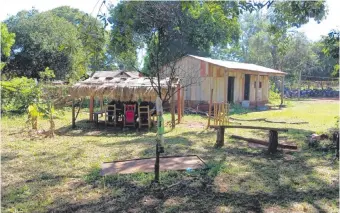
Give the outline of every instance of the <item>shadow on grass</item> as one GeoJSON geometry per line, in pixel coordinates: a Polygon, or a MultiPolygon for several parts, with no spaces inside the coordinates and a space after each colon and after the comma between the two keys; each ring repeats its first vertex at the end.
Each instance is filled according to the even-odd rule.
{"type": "Polygon", "coordinates": [[[267,157],[262,153],[250,156],[241,149],[235,148],[225,148],[225,153],[219,162],[212,163],[210,170],[198,170],[190,173],[186,172],[161,172],[161,178],[163,190],[150,188],[150,183],[153,178],[153,173],[139,173],[127,175],[118,175],[103,177],[99,176],[99,168],[92,169],[84,178],[86,183],[99,190],[104,190],[108,193],[103,194],[100,198],[87,202],[69,202],[49,209],[49,212],[67,212],[71,210],[73,212],[177,212],[181,211],[204,212],[213,212],[217,210],[222,206],[226,206],[234,212],[264,212],[266,206],[274,205],[278,205],[282,207],[287,207],[297,202],[307,202],[320,212],[327,212],[316,201],[323,199],[337,200],[339,191],[338,185],[330,185],[320,178],[312,176],[313,169],[300,162],[283,163],[283,165],[279,165],[280,156],[275,156],[267,157]],[[226,156],[232,156],[237,157],[239,163],[248,165],[252,172],[250,176],[238,176],[242,171],[237,172],[228,164],[226,156]],[[219,190],[216,181],[218,177],[229,177],[233,178],[228,182],[232,181],[230,187],[223,191],[219,190]],[[270,191],[262,190],[256,190],[252,192],[249,188],[252,181],[261,180],[262,186],[270,191]],[[308,187],[299,186],[299,180],[304,177],[308,187]],[[281,182],[282,177],[287,178],[288,182],[281,182]],[[259,156],[266,159],[265,161],[259,161],[259,156]],[[231,189],[237,185],[239,190],[231,189]],[[310,187],[307,183],[313,183],[310,187]]]}
{"type": "MultiPolygon", "coordinates": [[[[118,175],[103,177],[99,176],[100,168],[95,166],[83,177],[72,177],[84,182],[71,189],[80,193],[86,192],[95,196],[84,199],[75,199],[71,197],[65,197],[61,194],[56,196],[53,201],[45,211],[52,212],[181,212],[185,211],[198,212],[212,212],[217,211],[221,208],[226,208],[234,212],[264,212],[266,207],[272,205],[278,205],[282,207],[288,207],[296,202],[307,202],[320,212],[328,212],[316,202],[322,199],[337,200],[339,193],[338,182],[333,185],[326,182],[322,177],[314,175],[315,169],[306,162],[315,157],[313,150],[294,153],[294,158],[288,161],[283,159],[286,154],[280,151],[275,155],[267,155],[265,150],[246,147],[243,143],[237,143],[233,140],[228,140],[223,148],[219,149],[213,148],[216,135],[214,131],[201,132],[189,131],[177,136],[170,136],[166,137],[165,155],[173,155],[196,154],[208,163],[211,169],[188,172],[161,172],[161,186],[167,189],[161,190],[150,188],[150,183],[153,179],[153,173],[142,173],[126,175],[118,175]],[[205,140],[200,147],[196,147],[194,135],[205,140]],[[220,189],[222,184],[226,184],[225,189],[220,189]]],[[[7,202],[6,207],[13,203],[33,199],[35,195],[41,193],[44,187],[51,185],[57,185],[66,178],[71,177],[55,175],[45,172],[37,173],[35,180],[27,183],[40,185],[42,187],[35,187],[38,191],[31,192],[25,197],[20,197],[25,188],[6,193],[2,198],[12,202],[7,202]]],[[[128,145],[149,144],[136,155],[142,157],[155,157],[155,136],[142,135],[142,137],[110,143],[95,145],[109,148],[118,145],[128,145]]],[[[290,129],[287,134],[297,140],[310,132],[299,129],[290,129]]],[[[53,158],[60,158],[65,156],[47,156],[44,160],[53,161],[53,158]]],[[[82,136],[93,130],[81,130],[81,134],[75,136],[82,136]]],[[[111,131],[103,131],[103,136],[112,136],[111,131]]],[[[137,132],[127,133],[127,137],[137,136],[137,132]]],[[[74,155],[78,155],[85,150],[74,150],[74,155]]],[[[256,131],[256,137],[265,137],[256,131]]],[[[73,136],[74,132],[64,131],[73,136]]],[[[120,132],[119,136],[125,135],[120,132]]]]}
{"type": "Polygon", "coordinates": [[[87,120],[81,120],[76,122],[76,127],[72,129],[72,125],[64,126],[60,128],[55,130],[56,135],[71,136],[101,136],[99,137],[106,136],[111,137],[114,135],[118,135],[122,137],[125,136],[129,137],[135,135],[141,135],[145,133],[152,132],[156,132],[156,131],[155,127],[148,131],[148,128],[143,128],[139,130],[136,128],[126,128],[124,129],[120,127],[108,126],[107,127],[104,123],[100,123],[97,125],[92,122],[90,122],[87,120]]]}

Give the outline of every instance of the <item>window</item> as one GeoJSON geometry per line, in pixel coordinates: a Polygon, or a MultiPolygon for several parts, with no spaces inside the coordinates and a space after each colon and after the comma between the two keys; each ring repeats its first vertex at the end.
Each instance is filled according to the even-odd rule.
{"type": "MultiPolygon", "coordinates": [[[[262,88],[262,82],[259,82],[259,88],[262,88]]],[[[254,83],[254,88],[256,88],[256,80],[254,83]]]]}

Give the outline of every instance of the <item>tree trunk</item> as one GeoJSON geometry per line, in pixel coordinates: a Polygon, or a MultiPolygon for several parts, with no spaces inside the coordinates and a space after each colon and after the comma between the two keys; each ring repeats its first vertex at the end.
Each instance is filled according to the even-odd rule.
{"type": "Polygon", "coordinates": [[[220,126],[219,128],[218,126],[217,133],[217,137],[215,146],[216,148],[220,148],[224,146],[224,138],[225,128],[220,126]]]}
{"type": "Polygon", "coordinates": [[[271,153],[276,153],[278,145],[278,132],[274,130],[270,130],[269,133],[269,141],[268,152],[271,153]]]}

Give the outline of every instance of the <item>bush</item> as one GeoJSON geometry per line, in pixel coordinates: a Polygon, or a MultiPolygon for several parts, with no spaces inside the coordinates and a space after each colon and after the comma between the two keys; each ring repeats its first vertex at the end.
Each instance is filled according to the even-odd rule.
{"type": "Polygon", "coordinates": [[[25,77],[19,78],[14,78],[8,81],[1,81],[1,110],[4,112],[14,111],[19,113],[26,112],[29,105],[33,103],[35,99],[39,96],[40,91],[34,79],[30,79],[25,77]]]}
{"type": "Polygon", "coordinates": [[[280,105],[281,103],[281,96],[278,90],[279,89],[276,89],[274,84],[272,84],[270,89],[269,92],[269,104],[276,105],[280,105]]]}

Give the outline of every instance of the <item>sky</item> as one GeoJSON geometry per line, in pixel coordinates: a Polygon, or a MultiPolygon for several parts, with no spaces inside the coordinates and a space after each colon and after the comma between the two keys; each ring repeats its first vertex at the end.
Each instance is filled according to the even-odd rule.
{"type": "MultiPolygon", "coordinates": [[[[0,20],[2,21],[9,17],[9,15],[14,15],[18,12],[22,10],[28,10],[34,8],[40,11],[44,11],[52,9],[56,7],[67,5],[68,6],[79,9],[94,16],[96,16],[103,0],[14,0],[2,0],[0,6],[0,20]]],[[[308,39],[315,41],[321,38],[321,35],[327,35],[330,30],[335,29],[340,29],[340,0],[326,0],[326,4],[328,5],[329,12],[326,18],[318,25],[313,19],[308,23],[302,26],[298,31],[303,32],[307,35],[308,39]]],[[[118,0],[105,0],[109,4],[117,4],[118,0]]],[[[101,6],[101,13],[107,13],[107,10],[105,6],[101,6]]]]}

